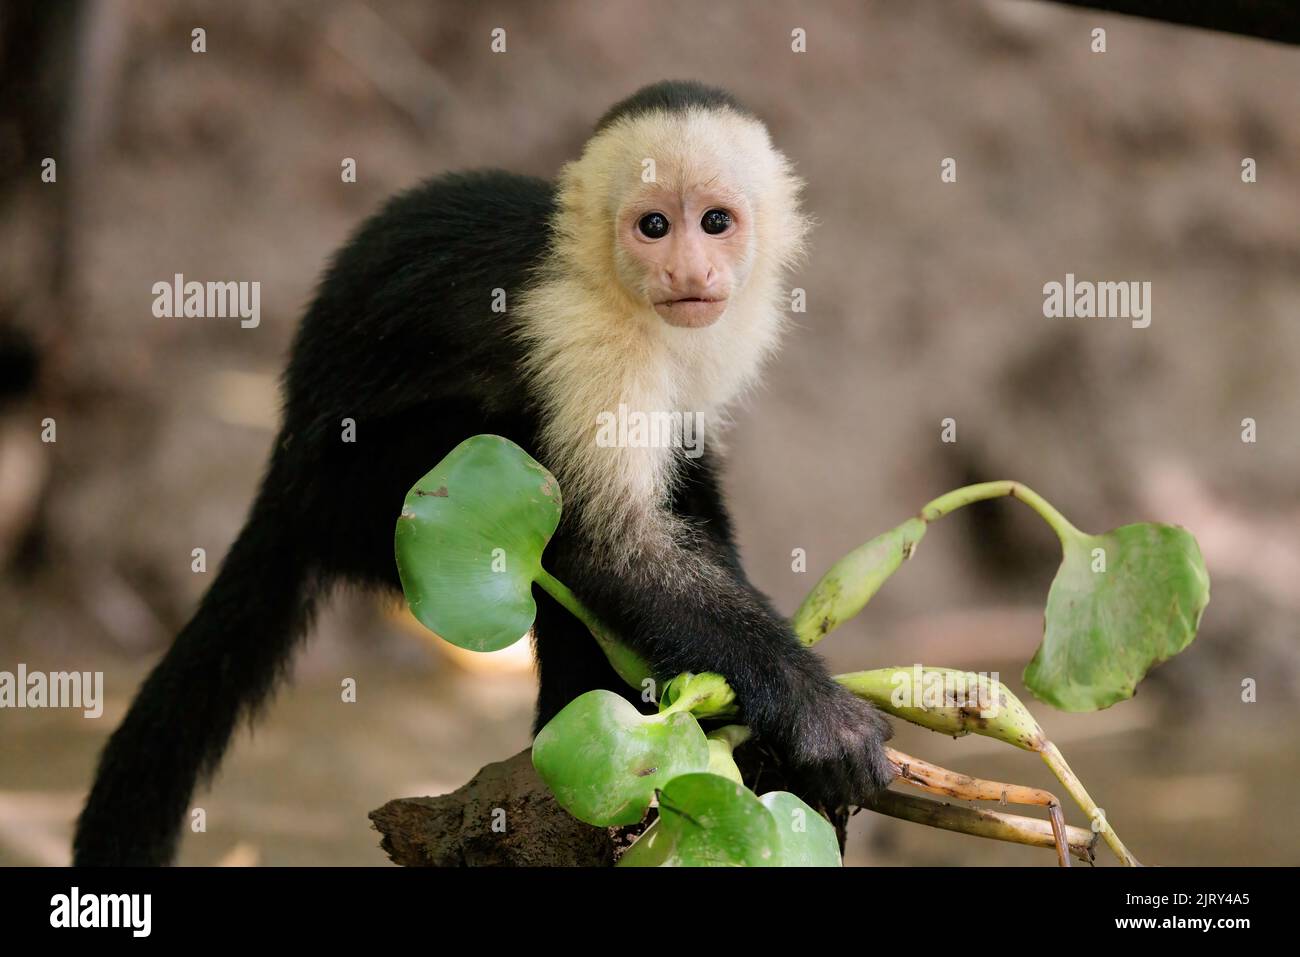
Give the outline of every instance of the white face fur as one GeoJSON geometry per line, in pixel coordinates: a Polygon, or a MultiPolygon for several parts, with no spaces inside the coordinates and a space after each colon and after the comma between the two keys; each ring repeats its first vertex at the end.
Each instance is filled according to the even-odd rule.
{"type": "Polygon", "coordinates": [[[590,139],[581,158],[565,167],[560,176],[555,242],[539,283],[526,294],[516,314],[528,357],[527,371],[544,410],[543,449],[545,464],[557,474],[567,503],[580,504],[584,522],[598,539],[643,543],[668,524],[663,509],[674,475],[672,448],[603,448],[596,440],[598,415],[618,409],[693,414],[706,423],[705,442],[716,445],[726,406],[753,384],[764,360],[775,349],[785,309],[783,271],[800,256],[809,223],[799,207],[800,183],[760,122],[726,108],[640,114],[618,120],[590,139]]]}
{"type": "Polygon", "coordinates": [[[641,184],[626,194],[615,215],[615,256],[620,279],[631,294],[647,301],[664,321],[676,327],[703,328],[721,319],[733,293],[746,283],[752,265],[754,241],[751,204],[744,192],[728,185],[736,177],[720,173],[698,182],[699,177],[680,177],[641,184]]]}

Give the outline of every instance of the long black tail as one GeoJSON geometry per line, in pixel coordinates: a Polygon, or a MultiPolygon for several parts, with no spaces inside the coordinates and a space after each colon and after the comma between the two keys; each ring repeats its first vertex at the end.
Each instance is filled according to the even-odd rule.
{"type": "Polygon", "coordinates": [[[276,470],[272,468],[247,522],[196,613],[140,689],[124,721],[110,739],[100,759],[96,778],[74,838],[74,865],[164,865],[172,861],[181,825],[197,783],[215,770],[237,725],[264,701],[289,663],[296,639],[307,626],[318,591],[315,571],[307,564],[286,489],[276,489],[276,470]]]}

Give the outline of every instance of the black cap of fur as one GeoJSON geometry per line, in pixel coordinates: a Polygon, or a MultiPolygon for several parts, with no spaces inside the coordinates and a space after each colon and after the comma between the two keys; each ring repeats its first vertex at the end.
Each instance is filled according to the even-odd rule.
{"type": "Polygon", "coordinates": [[[612,107],[604,114],[595,127],[595,131],[599,132],[618,120],[655,111],[681,112],[693,107],[712,108],[729,108],[744,115],[754,117],[753,113],[743,106],[727,91],[694,81],[662,81],[644,87],[612,107]]]}

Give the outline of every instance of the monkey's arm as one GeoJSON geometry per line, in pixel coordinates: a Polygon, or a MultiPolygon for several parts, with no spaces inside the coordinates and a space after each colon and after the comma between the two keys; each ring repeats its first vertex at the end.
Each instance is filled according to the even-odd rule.
{"type": "Polygon", "coordinates": [[[830,806],[861,801],[893,777],[882,747],[891,730],[884,716],[834,682],[817,656],[799,642],[790,627],[746,577],[739,562],[714,468],[702,460],[690,465],[673,503],[681,517],[691,521],[696,532],[662,553],[649,556],[617,574],[601,564],[598,551],[566,539],[557,555],[557,573],[625,640],[645,656],[661,681],[684,671],[715,671],[725,676],[737,694],[745,722],[786,756],[804,791],[830,806]]]}

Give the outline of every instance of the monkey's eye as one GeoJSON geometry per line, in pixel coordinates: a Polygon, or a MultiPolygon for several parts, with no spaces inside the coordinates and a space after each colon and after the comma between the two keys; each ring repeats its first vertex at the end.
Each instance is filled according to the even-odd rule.
{"type": "Polygon", "coordinates": [[[732,217],[726,210],[714,208],[707,211],[702,217],[701,226],[705,233],[712,235],[717,235],[727,231],[732,226],[732,217]]]}
{"type": "Polygon", "coordinates": [[[662,213],[652,212],[644,215],[638,222],[638,230],[646,237],[652,239],[660,239],[669,232],[670,225],[668,220],[662,213]]]}

